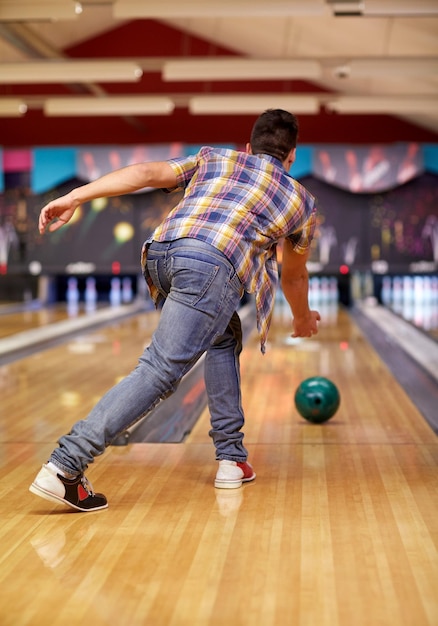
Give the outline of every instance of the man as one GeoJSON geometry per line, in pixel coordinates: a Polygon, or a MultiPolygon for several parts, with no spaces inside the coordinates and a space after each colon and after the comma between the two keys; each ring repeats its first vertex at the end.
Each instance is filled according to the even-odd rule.
{"type": "Polygon", "coordinates": [[[244,415],[241,403],[239,357],[242,347],[241,325],[237,312],[243,292],[255,293],[258,326],[263,353],[270,321],[277,279],[276,243],[283,238],[282,286],[293,315],[293,337],[310,337],[318,331],[319,312],[309,310],[307,260],[316,220],[313,196],[287,174],[295,158],[298,125],[295,116],[282,110],[269,110],[260,115],[254,126],[245,152],[204,147],[196,155],[167,161],[138,164],[114,171],[51,202],[41,210],[39,232],[56,230],[70,220],[79,205],[99,197],[122,195],[147,187],[185,190],[184,196],[142,248],[142,267],[154,300],[163,303],[158,327],[134,370],[101,398],[87,418],[76,423],[68,435],[61,437],[59,444],[30,487],[30,491],[44,498],[84,511],[107,508],[105,495],[93,492],[83,473],[96,456],[100,455],[116,436],[147,414],[160,401],[175,391],[181,379],[205,352],[205,381],[211,420],[211,433],[219,466],[215,480],[216,488],[237,488],[256,477],[243,442],[244,415]]]}

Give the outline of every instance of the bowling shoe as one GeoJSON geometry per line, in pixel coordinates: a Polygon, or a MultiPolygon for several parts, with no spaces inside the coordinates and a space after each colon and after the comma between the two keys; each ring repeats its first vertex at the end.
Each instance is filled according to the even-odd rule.
{"type": "Polygon", "coordinates": [[[241,487],[243,482],[248,482],[255,479],[256,475],[251,465],[247,462],[238,462],[226,460],[219,461],[219,465],[214,484],[216,488],[233,489],[241,487]]]}
{"type": "Polygon", "coordinates": [[[83,474],[73,478],[67,478],[58,473],[48,465],[44,465],[29,488],[30,492],[47,500],[57,503],[62,503],[76,510],[86,512],[108,508],[107,498],[102,494],[93,492],[91,485],[83,474]]]}

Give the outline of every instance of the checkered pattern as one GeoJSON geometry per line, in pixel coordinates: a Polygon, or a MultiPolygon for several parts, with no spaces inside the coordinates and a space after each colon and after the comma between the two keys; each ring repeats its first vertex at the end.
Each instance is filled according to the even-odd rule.
{"type": "MultiPolygon", "coordinates": [[[[271,319],[278,274],[276,255],[276,244],[283,236],[290,239],[296,252],[303,253],[309,248],[315,230],[316,216],[313,196],[287,173],[279,161],[268,155],[251,155],[233,150],[203,147],[196,155],[168,160],[177,177],[177,188],[186,190],[183,198],[151,236],[151,240],[166,241],[182,238],[195,238],[206,242],[223,252],[232,263],[246,291],[256,295],[257,322],[263,352],[271,319]]],[[[143,268],[147,249],[145,244],[143,251],[143,268]]],[[[152,297],[156,295],[152,286],[152,297]]]]}

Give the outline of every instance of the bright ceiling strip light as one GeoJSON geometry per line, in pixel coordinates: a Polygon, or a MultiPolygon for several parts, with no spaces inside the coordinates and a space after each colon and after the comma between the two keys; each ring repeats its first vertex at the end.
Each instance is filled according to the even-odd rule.
{"type": "Polygon", "coordinates": [[[113,14],[115,18],[167,18],[194,17],[265,17],[305,15],[307,16],[328,14],[328,9],[325,0],[204,0],[160,0],[160,2],[146,2],[142,0],[116,0],[113,5],[113,14]]]}
{"type": "Polygon", "coordinates": [[[0,98],[0,117],[20,117],[27,112],[27,105],[23,100],[15,98],[0,98]]]}
{"type": "Polygon", "coordinates": [[[81,12],[81,7],[80,2],[73,0],[1,0],[0,5],[0,21],[54,21],[62,19],[67,20],[76,19],[81,12]]]}
{"type": "Polygon", "coordinates": [[[279,108],[290,111],[294,113],[311,114],[315,114],[319,112],[319,102],[317,98],[309,96],[295,96],[284,94],[262,94],[264,95],[200,96],[191,98],[189,102],[189,109],[190,113],[195,115],[210,114],[216,115],[241,114],[259,114],[264,110],[274,108],[279,108]]]}
{"type": "Polygon", "coordinates": [[[118,96],[97,98],[92,96],[60,97],[48,98],[44,104],[44,112],[46,116],[101,116],[105,115],[109,116],[132,115],[168,115],[172,113],[174,109],[174,103],[170,98],[164,97],[130,96],[118,96]]]}
{"type": "Polygon", "coordinates": [[[438,5],[436,0],[335,0],[327,0],[335,16],[358,16],[381,17],[389,16],[398,17],[406,17],[436,15],[438,14],[438,5]]]}
{"type": "Polygon", "coordinates": [[[335,16],[359,16],[363,14],[364,6],[365,3],[359,0],[353,1],[341,0],[339,3],[335,0],[327,0],[331,7],[335,16]]]}
{"type": "Polygon", "coordinates": [[[363,15],[368,16],[417,16],[438,15],[438,4],[436,0],[366,0],[363,4],[363,15]]]}
{"type": "Polygon", "coordinates": [[[388,58],[386,59],[354,59],[345,65],[349,66],[351,78],[365,78],[369,77],[374,78],[382,76],[386,78],[398,78],[408,76],[415,77],[429,75],[438,76],[438,58],[422,58],[412,59],[388,58]]]}
{"type": "Polygon", "coordinates": [[[283,80],[298,78],[316,79],[321,76],[322,70],[320,62],[312,60],[300,60],[284,59],[280,60],[236,59],[208,59],[203,60],[193,60],[171,61],[164,63],[162,76],[165,81],[220,80],[230,81],[239,80],[283,80]]]}
{"type": "Polygon", "coordinates": [[[373,96],[366,97],[362,96],[342,96],[327,102],[326,107],[330,110],[344,114],[403,114],[436,113],[438,110],[438,97],[416,96],[417,97],[387,96],[383,97],[373,96]]]}
{"type": "Polygon", "coordinates": [[[139,65],[133,62],[125,61],[68,61],[47,60],[43,61],[6,63],[0,64],[0,84],[38,84],[100,82],[137,82],[141,77],[143,72],[139,65]]]}

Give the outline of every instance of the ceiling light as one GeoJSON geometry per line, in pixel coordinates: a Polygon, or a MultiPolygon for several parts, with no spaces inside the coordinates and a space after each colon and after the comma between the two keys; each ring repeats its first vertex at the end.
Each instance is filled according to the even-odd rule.
{"type": "Polygon", "coordinates": [[[327,0],[331,6],[334,16],[359,16],[363,14],[365,3],[359,0],[354,1],[344,0],[327,0]]]}
{"type": "Polygon", "coordinates": [[[388,16],[401,17],[434,15],[438,15],[438,6],[436,0],[365,0],[326,0],[335,16],[388,16]]]}
{"type": "Polygon", "coordinates": [[[417,16],[438,15],[438,5],[436,0],[367,0],[364,2],[363,15],[368,16],[397,16],[402,17],[417,16]]]}
{"type": "Polygon", "coordinates": [[[221,80],[229,81],[240,80],[276,80],[301,78],[318,79],[321,75],[321,66],[319,62],[312,60],[297,60],[287,59],[275,60],[241,59],[205,59],[198,60],[171,61],[164,63],[162,74],[164,81],[221,80]]]}
{"type": "Polygon", "coordinates": [[[162,0],[158,2],[146,2],[142,0],[116,0],[113,5],[113,13],[115,18],[150,18],[211,17],[264,17],[310,15],[321,15],[329,13],[324,0],[273,0],[227,0],[162,0]]]}
{"type": "Polygon", "coordinates": [[[24,101],[16,98],[0,98],[0,117],[19,117],[23,115],[27,112],[27,106],[24,101]]]}
{"type": "Polygon", "coordinates": [[[48,116],[101,116],[106,115],[110,116],[131,115],[167,115],[172,113],[174,109],[174,103],[170,98],[164,97],[130,96],[108,97],[77,96],[79,97],[60,97],[48,98],[44,104],[44,113],[48,116]]]}
{"type": "Polygon", "coordinates": [[[0,84],[33,84],[101,82],[136,82],[142,77],[141,67],[135,63],[127,61],[68,61],[47,60],[43,61],[4,63],[0,64],[0,84]]]}
{"type": "Polygon", "coordinates": [[[396,78],[408,76],[415,77],[429,75],[437,76],[438,72],[438,58],[420,58],[416,59],[390,58],[385,59],[354,59],[348,63],[350,71],[351,78],[365,78],[369,77],[374,78],[381,76],[388,78],[392,77],[396,78]]]}
{"type": "Polygon", "coordinates": [[[200,96],[191,98],[189,102],[189,111],[193,114],[212,114],[216,115],[241,114],[259,114],[264,110],[271,108],[279,108],[296,113],[309,113],[314,114],[319,112],[319,102],[317,98],[309,96],[295,96],[284,94],[262,94],[264,95],[200,96]]]}
{"type": "Polygon", "coordinates": [[[347,114],[404,114],[435,113],[438,109],[438,97],[416,96],[417,97],[388,96],[383,97],[373,96],[341,96],[326,103],[326,107],[330,110],[340,113],[347,114]]]}
{"type": "Polygon", "coordinates": [[[80,11],[78,13],[78,7],[81,3],[74,0],[2,0],[0,3],[0,21],[54,21],[60,19],[68,20],[71,19],[76,19],[80,11]]]}

